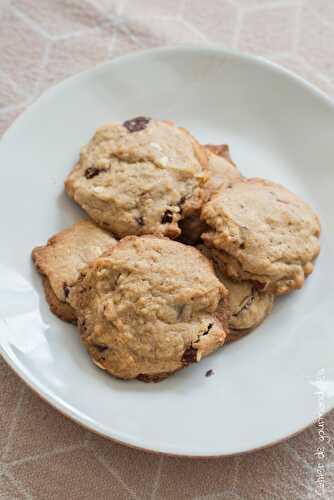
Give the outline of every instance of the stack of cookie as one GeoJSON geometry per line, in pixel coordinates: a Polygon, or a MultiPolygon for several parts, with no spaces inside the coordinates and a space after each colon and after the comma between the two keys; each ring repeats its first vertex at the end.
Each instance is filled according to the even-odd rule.
{"type": "Polygon", "coordinates": [[[275,296],[303,286],[305,277],[312,272],[314,259],[319,253],[320,222],[317,216],[307,204],[282,186],[263,179],[244,179],[229,156],[228,146],[200,145],[190,133],[170,122],[139,117],[122,123],[112,123],[98,129],[89,144],[82,148],[79,160],[65,180],[65,191],[90,217],[52,237],[46,245],[33,249],[33,259],[42,276],[45,295],[52,311],[63,320],[78,323],[81,338],[96,365],[119,378],[158,381],[220,348],[224,343],[239,338],[259,325],[271,311],[275,296]]]}

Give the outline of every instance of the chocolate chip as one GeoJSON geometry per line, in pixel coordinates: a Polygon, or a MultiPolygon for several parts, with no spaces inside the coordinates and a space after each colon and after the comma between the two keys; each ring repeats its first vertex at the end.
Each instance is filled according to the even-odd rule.
{"type": "Polygon", "coordinates": [[[66,283],[65,282],[63,286],[64,294],[65,298],[68,298],[70,292],[70,288],[68,287],[66,283]]]}
{"type": "Polygon", "coordinates": [[[98,175],[103,170],[100,170],[97,168],[93,166],[92,167],[88,167],[85,171],[84,176],[85,174],[86,179],[90,179],[98,175]]]}
{"type": "Polygon", "coordinates": [[[100,352],[103,352],[108,349],[108,346],[104,344],[95,344],[94,342],[93,346],[100,352]]]}
{"type": "Polygon", "coordinates": [[[253,284],[253,286],[254,290],[259,291],[263,291],[266,286],[266,284],[264,283],[262,283],[258,281],[254,281],[253,284]]]}
{"type": "Polygon", "coordinates": [[[190,346],[184,352],[181,360],[184,365],[188,365],[197,361],[197,350],[190,346]]]}
{"type": "Polygon", "coordinates": [[[136,221],[138,225],[143,226],[145,225],[144,218],[141,216],[137,217],[135,217],[135,221],[136,221]]]}
{"type": "Polygon", "coordinates": [[[186,200],[186,196],[182,196],[179,202],[179,206],[180,205],[184,204],[186,200]]]}
{"type": "Polygon", "coordinates": [[[149,122],[150,122],[150,118],[140,116],[133,119],[124,122],[123,125],[130,133],[136,132],[145,129],[149,122]]]}
{"type": "Polygon", "coordinates": [[[83,321],[79,323],[79,327],[84,333],[86,330],[86,322],[84,319],[83,321]]]}
{"type": "Polygon", "coordinates": [[[162,224],[164,224],[171,223],[173,220],[173,214],[170,210],[166,210],[163,216],[162,217],[162,221],[161,219],[162,224]]]}
{"type": "Polygon", "coordinates": [[[206,377],[209,377],[213,375],[214,373],[215,372],[211,369],[209,369],[205,374],[206,377]]]}
{"type": "Polygon", "coordinates": [[[213,326],[212,322],[211,324],[209,324],[206,331],[202,334],[203,336],[208,334],[211,329],[213,326]]]}
{"type": "Polygon", "coordinates": [[[241,243],[239,247],[241,249],[245,249],[245,243],[241,243]]]}

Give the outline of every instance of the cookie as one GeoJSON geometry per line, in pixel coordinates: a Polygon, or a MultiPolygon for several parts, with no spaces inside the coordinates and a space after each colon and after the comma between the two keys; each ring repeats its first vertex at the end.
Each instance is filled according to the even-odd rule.
{"type": "Polygon", "coordinates": [[[67,301],[63,301],[59,299],[52,288],[49,280],[46,276],[42,276],[42,282],[45,296],[50,308],[51,312],[62,320],[71,323],[76,324],[77,319],[76,313],[74,309],[67,301]]]}
{"type": "Polygon", "coordinates": [[[231,156],[229,146],[226,144],[221,144],[217,145],[213,144],[206,144],[205,146],[207,150],[208,150],[218,156],[223,158],[229,163],[236,167],[236,165],[231,156]]]}
{"type": "Polygon", "coordinates": [[[129,236],[86,267],[73,291],[73,295],[81,337],[96,365],[121,379],[139,379],[145,381],[158,381],[188,365],[197,362],[220,347],[224,342],[226,334],[223,306],[227,291],[215,275],[212,265],[197,249],[169,239],[152,236],[129,236]],[[216,315],[220,303],[220,320],[216,315]]]}
{"type": "MultiPolygon", "coordinates": [[[[271,312],[274,300],[274,294],[260,290],[256,285],[256,283],[248,280],[244,281],[235,281],[226,277],[223,271],[221,263],[219,259],[219,252],[213,249],[209,249],[203,245],[198,245],[198,249],[212,261],[217,276],[229,292],[228,297],[229,311],[228,322],[229,332],[226,339],[226,343],[240,338],[251,331],[262,323],[263,321],[271,312]]],[[[223,313],[226,317],[226,303],[223,306],[223,313]]],[[[218,317],[219,315],[219,307],[218,309],[218,317]]]]}
{"type": "Polygon", "coordinates": [[[207,152],[185,129],[178,128],[171,122],[151,120],[142,116],[122,123],[111,123],[99,128],[88,145],[82,148],[79,162],[73,169],[65,181],[65,188],[70,197],[82,207],[96,223],[107,229],[120,238],[129,235],[157,234],[175,238],[180,234],[179,221],[199,209],[202,203],[203,192],[202,187],[207,177],[207,152]]]}
{"type": "MultiPolygon", "coordinates": [[[[209,201],[213,195],[219,191],[219,189],[224,188],[241,178],[240,172],[232,161],[229,153],[229,149],[227,145],[206,145],[206,149],[208,154],[208,178],[203,188],[204,193],[203,198],[203,203],[209,201]]],[[[182,233],[179,240],[188,244],[195,244],[199,242],[201,234],[208,229],[207,225],[200,218],[200,209],[193,214],[187,217],[180,222],[182,233]]]]}
{"type": "Polygon", "coordinates": [[[235,279],[256,281],[260,287],[276,294],[281,294],[303,286],[304,280],[313,270],[313,261],[320,251],[319,237],[320,233],[320,224],[318,216],[304,201],[281,185],[263,179],[256,178],[252,179],[244,179],[219,192],[203,207],[201,216],[211,229],[202,234],[202,238],[206,245],[217,250],[226,275],[235,279]]]}
{"type": "Polygon", "coordinates": [[[235,164],[230,160],[229,149],[227,145],[207,145],[206,148],[208,155],[208,178],[204,186],[204,202],[206,202],[221,189],[225,189],[233,183],[241,179],[241,175],[235,164]]]}
{"type": "Polygon", "coordinates": [[[76,322],[76,314],[74,309],[71,305],[71,289],[76,282],[82,269],[85,265],[99,256],[107,249],[117,242],[110,234],[97,226],[92,222],[88,220],[83,220],[58,233],[48,240],[47,245],[34,248],[32,252],[32,258],[38,270],[43,276],[43,285],[46,298],[52,312],[64,321],[76,322]]]}

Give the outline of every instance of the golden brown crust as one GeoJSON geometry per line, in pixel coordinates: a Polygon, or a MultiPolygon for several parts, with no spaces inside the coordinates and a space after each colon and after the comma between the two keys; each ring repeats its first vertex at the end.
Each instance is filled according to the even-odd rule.
{"type": "Polygon", "coordinates": [[[211,353],[223,344],[226,334],[224,326],[215,313],[219,303],[226,295],[226,290],[216,277],[211,262],[196,249],[168,239],[148,235],[143,237],[130,236],[123,239],[115,246],[85,268],[79,281],[73,292],[73,298],[78,315],[81,336],[96,365],[117,377],[125,379],[137,378],[156,381],[194,362],[211,353]]]}
{"type": "MultiPolygon", "coordinates": [[[[193,145],[195,152],[195,154],[199,162],[205,170],[207,172],[208,164],[208,155],[205,147],[202,146],[188,130],[182,127],[180,127],[180,131],[181,129],[188,137],[191,141],[193,145]]],[[[204,182],[207,177],[207,173],[206,174],[203,180],[204,182]]],[[[172,126],[176,126],[175,125],[172,121],[172,126]]]]}
{"type": "Polygon", "coordinates": [[[139,374],[136,379],[146,383],[157,383],[169,377],[172,373],[166,372],[161,372],[163,373],[158,373],[154,375],[151,375],[139,374]]]}
{"type": "Polygon", "coordinates": [[[235,162],[232,159],[230,153],[229,145],[225,144],[217,145],[209,144],[205,144],[205,148],[213,153],[218,156],[220,156],[227,160],[232,165],[236,166],[235,162]]]}
{"type": "Polygon", "coordinates": [[[49,238],[47,245],[43,246],[35,247],[32,252],[32,258],[37,269],[42,275],[45,278],[43,282],[45,292],[51,309],[57,316],[66,321],[73,321],[75,316],[71,302],[71,290],[79,277],[81,271],[85,265],[99,256],[109,247],[116,244],[117,240],[108,233],[89,220],[83,220],[74,224],[70,227],[49,238]]]}
{"type": "Polygon", "coordinates": [[[251,328],[242,330],[236,330],[230,329],[227,337],[225,343],[226,344],[239,340],[250,333],[256,328],[255,327],[251,328]]]}
{"type": "Polygon", "coordinates": [[[279,184],[259,178],[244,179],[231,185],[229,189],[219,191],[203,208],[201,217],[211,227],[201,236],[207,246],[217,250],[225,272],[231,278],[261,282],[265,289],[278,295],[303,286],[305,277],[313,270],[313,261],[320,252],[319,240],[320,228],[319,218],[311,208],[301,199],[279,184]]]}
{"type": "Polygon", "coordinates": [[[136,235],[151,234],[164,235],[175,239],[180,233],[178,223],[181,219],[199,210],[202,204],[203,192],[202,187],[207,178],[207,166],[208,160],[206,151],[189,132],[176,126],[173,122],[150,120],[142,117],[123,123],[111,123],[98,129],[89,144],[82,148],[79,162],[74,167],[65,181],[65,190],[89,215],[97,224],[108,229],[120,238],[131,234],[136,235]]]}
{"type": "Polygon", "coordinates": [[[42,278],[43,287],[46,299],[53,314],[54,314],[64,321],[75,324],[77,323],[76,313],[74,309],[66,302],[62,302],[58,299],[53,290],[48,279],[44,275],[42,278]]]}

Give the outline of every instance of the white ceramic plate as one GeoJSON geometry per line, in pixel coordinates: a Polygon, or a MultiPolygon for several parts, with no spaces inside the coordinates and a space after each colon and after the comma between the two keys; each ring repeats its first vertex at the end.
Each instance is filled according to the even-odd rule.
{"type": "Polygon", "coordinates": [[[334,295],[333,281],[334,211],[333,191],[334,179],[334,106],[324,95],[297,77],[260,59],[215,49],[173,48],[153,50],[125,57],[69,79],[49,91],[21,116],[5,135],[0,144],[0,211],[1,215],[0,276],[0,351],[11,366],[33,389],[60,411],[94,431],[127,444],[165,453],[195,456],[225,455],[252,450],[278,441],[308,426],[319,414],[334,407],[334,338],[332,326],[334,295]],[[75,328],[58,320],[49,311],[43,296],[40,279],[33,267],[30,258],[31,249],[82,216],[80,211],[63,193],[63,180],[78,156],[80,146],[87,142],[97,126],[111,120],[123,120],[142,114],[158,118],[169,118],[188,128],[203,142],[229,143],[235,160],[244,175],[266,177],[283,183],[314,205],[322,219],[322,251],[314,272],[302,290],[278,300],[271,317],[252,334],[159,384],[148,384],[115,380],[93,366],[80,342],[75,328]],[[316,387],[326,392],[321,409],[316,387]],[[206,379],[205,371],[214,369],[214,376],[206,379]]]}

